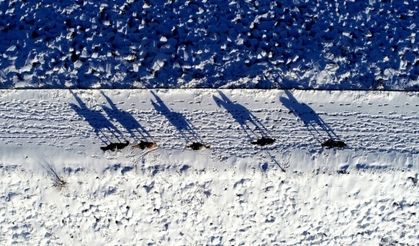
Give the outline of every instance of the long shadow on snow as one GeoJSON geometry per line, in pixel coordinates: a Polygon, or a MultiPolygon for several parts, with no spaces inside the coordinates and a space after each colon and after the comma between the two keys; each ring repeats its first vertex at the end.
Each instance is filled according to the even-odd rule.
{"type": "Polygon", "coordinates": [[[185,117],[185,116],[178,112],[176,112],[171,109],[165,104],[163,100],[152,91],[151,93],[154,97],[155,101],[151,100],[153,106],[157,112],[166,117],[170,124],[174,126],[179,133],[186,142],[201,143],[203,142],[196,132],[192,125],[185,117]]]}
{"type": "MultiPolygon", "coordinates": [[[[270,145],[274,143],[275,139],[271,137],[269,132],[265,126],[261,123],[259,119],[244,106],[238,103],[232,101],[223,93],[220,90],[219,93],[220,97],[213,96],[214,101],[216,102],[217,106],[226,109],[233,118],[240,126],[250,140],[252,144],[262,146],[270,145]]],[[[265,151],[274,164],[275,164],[284,172],[286,171],[283,167],[270,152],[269,150],[265,149],[265,151]]]]}
{"type": "Polygon", "coordinates": [[[241,128],[246,134],[251,141],[257,139],[273,139],[269,137],[269,133],[266,127],[260,122],[258,118],[253,115],[247,108],[242,105],[238,103],[233,102],[223,93],[219,91],[220,97],[213,96],[214,101],[216,102],[217,106],[226,109],[237,123],[239,124],[241,128]]]}
{"type": "Polygon", "coordinates": [[[102,106],[103,109],[110,119],[119,122],[127,131],[131,136],[133,138],[137,140],[150,140],[151,138],[150,134],[130,113],[122,110],[118,108],[112,100],[102,92],[101,93],[105,98],[107,102],[110,107],[106,106],[102,106]]]}
{"type": "Polygon", "coordinates": [[[289,91],[285,90],[286,97],[280,97],[280,102],[288,109],[297,117],[301,120],[310,133],[322,146],[329,141],[336,143],[341,142],[340,139],[329,125],[309,106],[307,104],[298,102],[297,100],[289,91]]]}
{"type": "Polygon", "coordinates": [[[113,139],[115,139],[119,142],[121,142],[122,136],[121,132],[103,115],[100,111],[89,109],[85,103],[72,91],[70,89],[70,92],[74,97],[78,104],[69,103],[70,107],[91,126],[99,139],[105,144],[109,144],[113,142],[113,139]]]}

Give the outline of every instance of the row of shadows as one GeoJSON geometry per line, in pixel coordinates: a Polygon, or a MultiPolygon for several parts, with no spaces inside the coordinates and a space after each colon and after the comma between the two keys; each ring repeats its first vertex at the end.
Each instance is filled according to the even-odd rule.
{"type": "MultiPolygon", "coordinates": [[[[102,92],[102,96],[106,99],[108,105],[100,107],[102,109],[90,109],[86,105],[72,90],[71,92],[78,104],[70,103],[71,108],[89,124],[93,128],[95,133],[105,146],[100,148],[104,151],[122,149],[128,146],[129,142],[111,121],[116,121],[123,127],[136,142],[132,147],[143,149],[155,148],[157,145],[146,129],[128,112],[119,109],[111,99],[102,92]],[[108,118],[101,112],[104,111],[108,118]]],[[[300,103],[296,99],[289,91],[285,91],[286,97],[281,97],[280,101],[290,112],[300,119],[313,137],[325,148],[342,148],[347,146],[324,121],[320,117],[313,109],[304,103],[300,103]]],[[[268,130],[255,115],[252,114],[247,108],[240,104],[232,101],[220,91],[218,96],[213,96],[213,99],[218,107],[225,109],[240,126],[242,131],[245,133],[252,144],[260,146],[272,145],[276,141],[270,135],[268,130]]],[[[155,93],[151,92],[153,96],[151,103],[156,111],[165,117],[170,124],[174,126],[179,133],[186,142],[191,143],[186,147],[193,150],[208,149],[211,145],[204,143],[190,122],[180,113],[174,111],[166,105],[164,101],[155,93]]]]}

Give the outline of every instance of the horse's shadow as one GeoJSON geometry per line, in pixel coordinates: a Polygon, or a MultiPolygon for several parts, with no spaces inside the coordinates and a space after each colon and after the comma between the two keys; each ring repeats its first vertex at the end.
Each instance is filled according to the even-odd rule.
{"type": "Polygon", "coordinates": [[[82,101],[80,97],[70,90],[70,92],[76,100],[77,104],[73,103],[69,103],[70,107],[82,118],[92,127],[94,131],[97,136],[102,142],[102,143],[107,144],[117,141],[118,142],[122,142],[123,137],[121,132],[99,111],[88,108],[86,104],[82,101]]]}
{"type": "Polygon", "coordinates": [[[209,148],[209,146],[202,143],[202,140],[195,130],[193,126],[187,118],[183,114],[176,112],[169,108],[159,96],[151,90],[154,100],[152,98],[151,102],[154,108],[157,112],[165,117],[172,126],[174,126],[181,136],[185,141],[191,143],[188,147],[192,149],[197,150],[203,148],[209,148]]]}
{"type": "Polygon", "coordinates": [[[150,134],[130,113],[122,110],[118,108],[112,100],[102,92],[101,93],[106,100],[109,106],[101,106],[107,115],[110,119],[116,121],[129,133],[131,137],[138,141],[141,140],[150,140],[151,138],[150,134]]]}
{"type": "MultiPolygon", "coordinates": [[[[268,130],[257,117],[244,106],[238,103],[231,101],[223,92],[219,91],[219,97],[213,95],[213,99],[218,107],[224,108],[240,126],[242,131],[247,135],[253,145],[264,146],[271,145],[275,143],[275,139],[271,137],[268,130]]],[[[276,165],[284,172],[286,172],[284,168],[276,159],[270,152],[269,149],[264,148],[263,150],[272,161],[276,165]]]]}
{"type": "Polygon", "coordinates": [[[346,145],[338,136],[330,126],[309,106],[307,104],[299,102],[289,91],[285,90],[286,97],[280,97],[280,101],[288,110],[302,121],[304,125],[313,137],[324,147],[345,147],[346,145]]]}
{"type": "Polygon", "coordinates": [[[233,118],[240,126],[243,131],[252,142],[252,144],[259,145],[263,146],[273,144],[275,140],[271,138],[269,132],[265,126],[261,123],[259,119],[244,106],[238,103],[232,101],[223,93],[219,90],[219,97],[213,95],[213,99],[219,108],[221,107],[228,111],[228,112],[233,118]]]}

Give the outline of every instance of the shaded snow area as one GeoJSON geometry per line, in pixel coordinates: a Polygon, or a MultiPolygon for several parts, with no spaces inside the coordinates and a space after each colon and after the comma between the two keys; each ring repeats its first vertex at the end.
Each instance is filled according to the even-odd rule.
{"type": "Polygon", "coordinates": [[[0,244],[39,245],[310,245],[415,245],[419,243],[418,217],[419,199],[418,179],[419,165],[419,94],[414,92],[385,92],[265,90],[196,90],[0,90],[0,244]]]}
{"type": "Polygon", "coordinates": [[[0,88],[32,87],[67,88],[203,88],[302,88],[419,90],[419,51],[417,38],[419,18],[418,10],[419,5],[417,0],[359,1],[320,1],[300,0],[296,1],[244,0],[178,1],[174,0],[132,1],[95,1],[89,0],[67,1],[36,1],[0,0],[0,88]]]}

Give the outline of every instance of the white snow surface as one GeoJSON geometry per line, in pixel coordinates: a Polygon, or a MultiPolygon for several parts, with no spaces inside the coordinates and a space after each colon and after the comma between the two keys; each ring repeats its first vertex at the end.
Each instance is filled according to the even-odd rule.
{"type": "Polygon", "coordinates": [[[202,0],[198,1],[162,0],[122,0],[104,1],[82,0],[71,1],[31,0],[0,0],[0,88],[212,88],[294,88],[419,90],[419,50],[418,41],[419,5],[417,0],[360,1],[264,0],[202,0]]]}
{"type": "Polygon", "coordinates": [[[0,90],[0,244],[38,245],[299,245],[303,244],[342,245],[417,245],[419,241],[418,222],[419,195],[418,184],[419,158],[419,93],[406,92],[316,91],[179,89],[173,90],[0,90]],[[343,142],[348,146],[342,149],[321,147],[322,143],[329,138],[343,142]],[[112,143],[130,142],[124,149],[103,152],[100,148],[112,143]],[[142,140],[156,142],[157,149],[143,150],[133,147],[142,140]],[[263,137],[275,139],[274,143],[262,147],[251,143],[263,137]],[[186,147],[194,142],[204,143],[208,148],[194,151],[186,147]],[[54,171],[65,184],[59,185],[54,171]]]}

